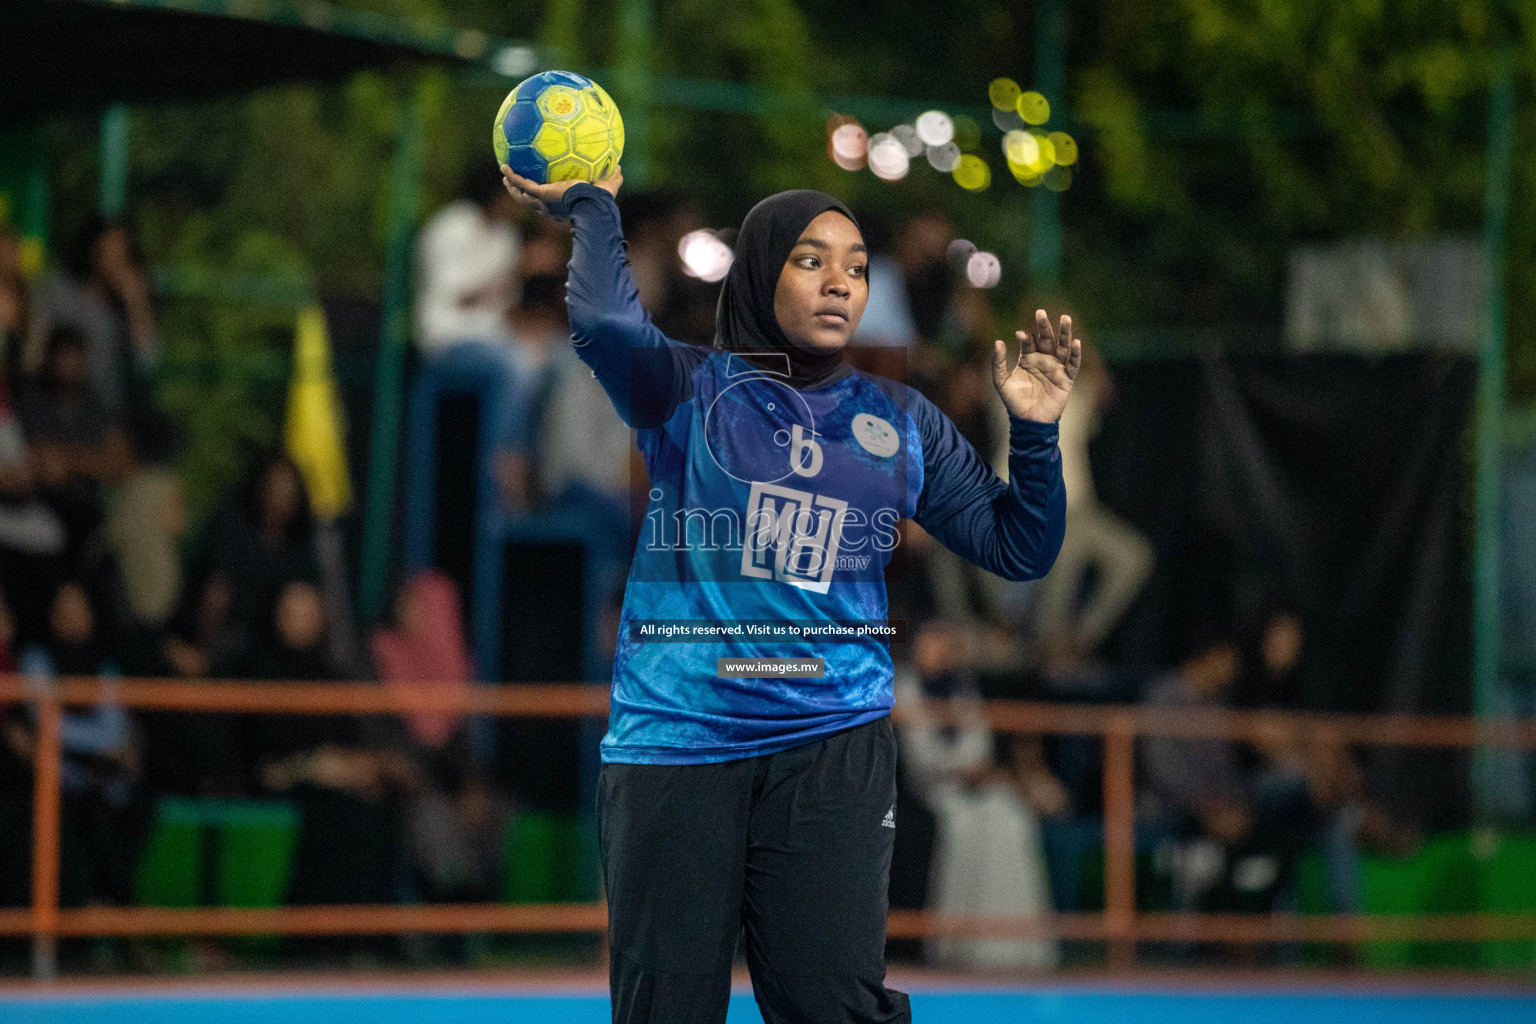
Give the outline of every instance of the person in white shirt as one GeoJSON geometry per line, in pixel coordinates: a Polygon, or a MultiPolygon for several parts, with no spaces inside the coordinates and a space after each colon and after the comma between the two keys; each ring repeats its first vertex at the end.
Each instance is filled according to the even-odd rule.
{"type": "Polygon", "coordinates": [[[513,219],[517,208],[500,184],[500,176],[493,170],[489,175],[473,173],[467,178],[463,197],[438,211],[422,227],[417,242],[416,342],[424,355],[433,356],[464,342],[506,343],[505,316],[514,303],[520,240],[513,219]]]}

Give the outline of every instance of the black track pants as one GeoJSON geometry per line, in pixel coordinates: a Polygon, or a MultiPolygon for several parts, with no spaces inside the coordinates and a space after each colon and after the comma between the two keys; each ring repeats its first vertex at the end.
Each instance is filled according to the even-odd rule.
{"type": "Polygon", "coordinates": [[[599,836],[609,908],[614,1024],[719,1024],[726,1016],[734,947],[744,924],[747,961],[765,1024],[842,1024],[910,1021],[907,995],[885,988],[884,946],[896,792],[896,742],[889,719],[882,719],[788,751],[730,762],[683,766],[603,764],[598,791],[599,836]]]}

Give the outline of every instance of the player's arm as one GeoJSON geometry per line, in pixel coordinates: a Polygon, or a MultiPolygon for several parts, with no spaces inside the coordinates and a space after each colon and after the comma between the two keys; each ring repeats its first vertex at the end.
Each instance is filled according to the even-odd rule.
{"type": "Polygon", "coordinates": [[[1037,313],[1037,333],[1018,332],[1021,348],[1018,363],[1008,366],[1004,343],[998,340],[994,358],[994,383],[1010,415],[1009,482],[1002,482],[946,416],[921,397],[914,396],[911,407],[923,444],[924,485],[914,519],[945,546],[986,570],[1013,581],[1045,576],[1059,552],[1065,529],[1065,495],[1056,427],[1081,361],[1081,343],[1071,337],[1071,320],[1063,316],[1060,333],[1053,331],[1043,312],[1037,313]]]}
{"type": "Polygon", "coordinates": [[[580,358],[591,368],[626,423],[635,428],[660,427],[689,395],[692,369],[708,354],[703,350],[668,338],[654,325],[641,305],[624,245],[616,195],[623,179],[620,171],[597,183],[561,181],[540,185],[502,166],[507,189],[520,202],[572,222],[573,250],[568,272],[566,296],[573,342],[580,358]]]}

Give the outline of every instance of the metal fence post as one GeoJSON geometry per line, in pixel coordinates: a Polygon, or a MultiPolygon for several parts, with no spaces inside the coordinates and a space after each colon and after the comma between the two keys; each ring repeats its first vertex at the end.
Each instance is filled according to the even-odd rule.
{"type": "Polygon", "coordinates": [[[55,978],[57,967],[57,938],[59,923],[59,898],[61,801],[61,746],[60,739],[62,712],[56,683],[52,680],[37,680],[34,684],[37,730],[34,765],[32,844],[32,897],[33,975],[41,981],[55,978]]]}
{"type": "Polygon", "coordinates": [[[1104,805],[1105,913],[1110,937],[1110,963],[1118,967],[1134,964],[1135,887],[1134,756],[1136,730],[1135,719],[1123,712],[1112,718],[1104,733],[1103,801],[1104,805]]]}

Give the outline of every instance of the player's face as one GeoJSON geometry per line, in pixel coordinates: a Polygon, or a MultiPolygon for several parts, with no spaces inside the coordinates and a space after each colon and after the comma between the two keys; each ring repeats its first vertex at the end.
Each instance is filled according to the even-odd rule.
{"type": "Polygon", "coordinates": [[[790,340],[799,345],[824,350],[842,349],[854,332],[868,300],[867,251],[858,229],[848,218],[833,210],[817,216],[802,232],[782,270],[776,287],[774,309],[779,325],[790,340]]]}

